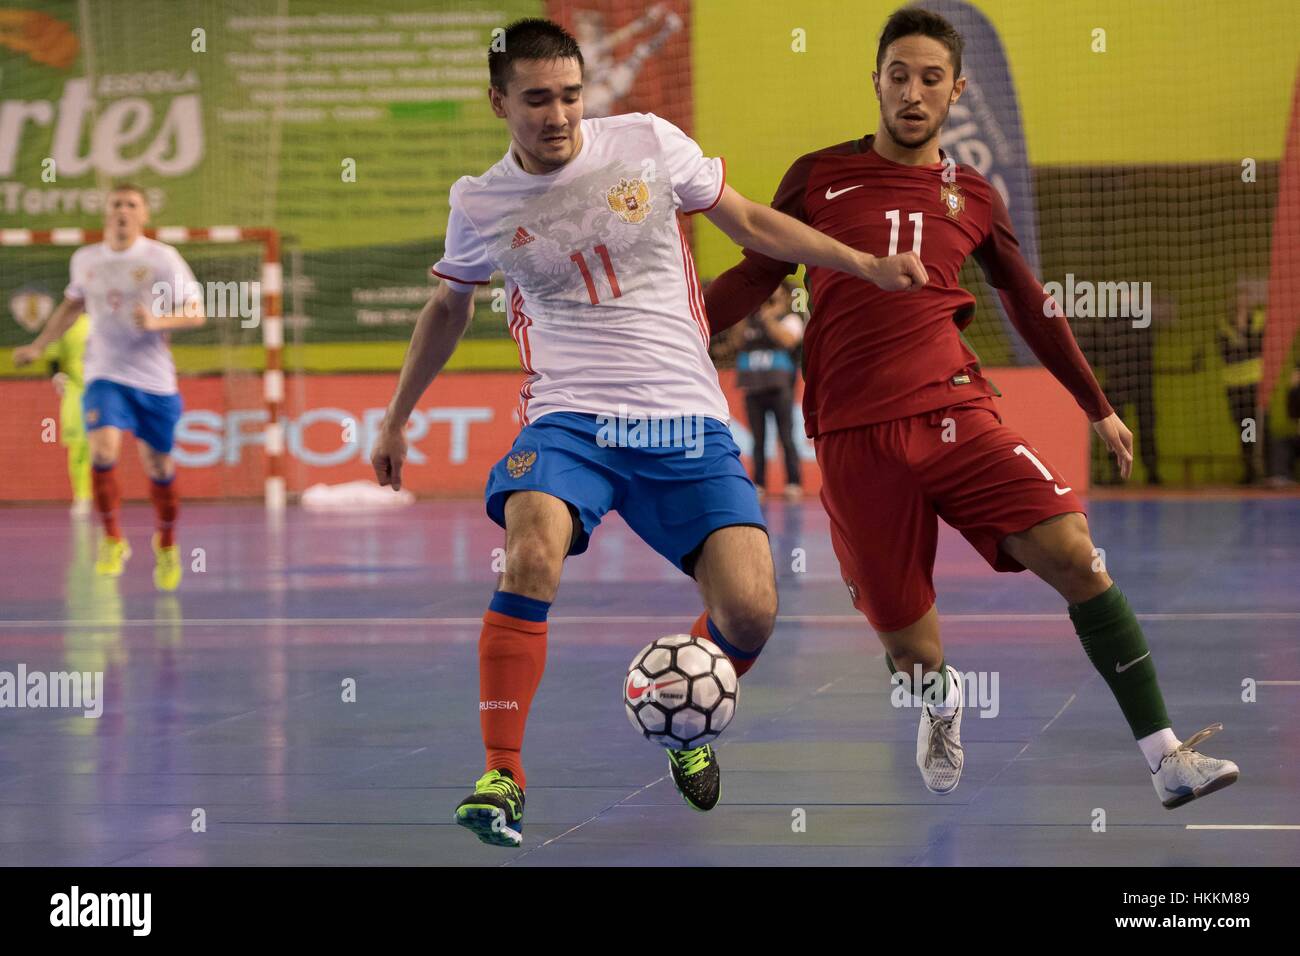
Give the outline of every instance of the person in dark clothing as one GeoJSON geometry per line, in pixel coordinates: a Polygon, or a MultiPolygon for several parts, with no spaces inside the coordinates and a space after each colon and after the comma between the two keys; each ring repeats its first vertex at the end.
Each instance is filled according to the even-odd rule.
{"type": "MultiPolygon", "coordinates": [[[[1074,327],[1078,342],[1097,373],[1112,407],[1121,412],[1131,405],[1136,412],[1139,453],[1150,485],[1161,485],[1156,440],[1156,419],[1154,373],[1154,327],[1136,329],[1128,318],[1098,317],[1077,320],[1074,327]]],[[[1107,484],[1122,484],[1118,462],[1111,456],[1107,484]]]]}
{"type": "Polygon", "coordinates": [[[1233,323],[1223,325],[1219,331],[1218,342],[1224,365],[1222,379],[1225,386],[1234,429],[1244,433],[1246,420],[1255,420],[1254,441],[1241,441],[1241,447],[1244,469],[1242,484],[1253,484],[1261,474],[1263,462],[1268,460],[1268,421],[1261,417],[1257,408],[1259,385],[1262,375],[1262,353],[1266,319],[1266,291],[1259,282],[1243,280],[1238,283],[1236,316],[1233,323]]]}
{"type": "Polygon", "coordinates": [[[799,455],[794,441],[792,416],[797,368],[795,353],[803,337],[803,319],[791,310],[792,284],[788,281],[773,292],[764,304],[733,332],[736,355],[737,382],[745,397],[746,414],[753,437],[753,468],[754,482],[761,496],[765,495],[767,416],[773,414],[786,470],[785,496],[792,501],[802,496],[799,455]]]}

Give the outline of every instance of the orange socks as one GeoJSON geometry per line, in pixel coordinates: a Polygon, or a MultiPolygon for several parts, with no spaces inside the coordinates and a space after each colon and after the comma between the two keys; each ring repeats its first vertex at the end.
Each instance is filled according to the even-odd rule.
{"type": "Polygon", "coordinates": [[[691,630],[692,636],[710,640],[720,648],[733,664],[738,677],[742,677],[755,663],[761,651],[746,652],[733,647],[725,638],[705,611],[695,621],[691,630]]]}
{"type": "Polygon", "coordinates": [[[169,547],[175,544],[174,528],[179,509],[179,499],[176,485],[175,474],[164,481],[152,480],[151,485],[150,496],[154,506],[161,547],[169,547]]]}
{"type": "Polygon", "coordinates": [[[546,651],[548,602],[497,590],[485,615],[479,643],[480,669],[480,722],[486,753],[486,770],[508,770],[522,789],[527,785],[521,759],[521,751],[529,709],[544,670],[546,651]]]}
{"type": "Polygon", "coordinates": [[[118,517],[120,501],[120,493],[113,464],[105,466],[94,464],[92,468],[92,487],[96,508],[102,520],[106,535],[111,538],[121,539],[121,533],[118,517]]]}
{"type": "MultiPolygon", "coordinates": [[[[521,788],[526,788],[526,776],[520,759],[528,714],[545,665],[549,602],[497,590],[484,616],[479,645],[480,669],[480,723],[486,754],[486,770],[508,770],[521,788]]],[[[739,676],[747,672],[759,656],[759,652],[745,652],[731,646],[705,612],[699,616],[692,629],[692,634],[713,641],[731,660],[739,676]]]]}

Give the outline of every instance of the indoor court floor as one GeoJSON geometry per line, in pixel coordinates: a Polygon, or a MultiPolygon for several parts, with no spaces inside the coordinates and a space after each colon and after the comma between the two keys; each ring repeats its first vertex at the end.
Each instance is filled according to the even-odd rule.
{"type": "Polygon", "coordinates": [[[1146,629],[1175,729],[1183,738],[1216,721],[1226,728],[1200,748],[1241,765],[1237,785],[1172,812],[1159,806],[1148,771],[1106,686],[1087,661],[1058,597],[1036,578],[992,572],[954,531],[942,530],[936,578],[948,659],[983,691],[963,717],[966,766],[960,787],[946,798],[925,791],[914,761],[917,711],[892,706],[880,644],[851,606],[831,552],[825,515],[817,502],[767,504],[782,607],[776,633],[742,685],[737,718],[716,745],[724,776],[722,805],[708,815],[691,811],[674,790],[662,750],[636,736],[621,710],[621,678],[634,653],[656,636],[688,630],[701,605],[693,585],[610,515],[585,555],[570,560],[551,618],[547,669],[532,710],[524,753],[530,784],[522,849],[487,848],[451,820],[483,766],[477,714],[477,639],[503,537],[476,501],[422,502],[408,509],[351,514],[289,512],[272,522],[259,504],[186,504],[180,519],[180,550],[194,563],[175,596],[153,592],[149,506],[127,506],[123,524],[136,552],[121,580],[93,576],[95,526],[60,507],[6,509],[0,522],[0,671],[102,671],[103,715],[95,720],[68,709],[0,709],[0,865],[1154,865],[1159,866],[1300,864],[1300,501],[1298,497],[1099,499],[1089,509],[1095,540],[1146,629]]]}

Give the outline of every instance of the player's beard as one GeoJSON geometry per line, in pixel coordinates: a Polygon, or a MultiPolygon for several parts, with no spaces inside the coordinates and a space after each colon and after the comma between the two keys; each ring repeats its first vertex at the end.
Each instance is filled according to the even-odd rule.
{"type": "Polygon", "coordinates": [[[929,144],[931,140],[937,138],[948,117],[950,106],[945,108],[943,114],[933,123],[927,126],[920,132],[908,135],[903,132],[893,119],[883,118],[885,128],[895,143],[901,147],[914,150],[922,148],[929,144]]]}

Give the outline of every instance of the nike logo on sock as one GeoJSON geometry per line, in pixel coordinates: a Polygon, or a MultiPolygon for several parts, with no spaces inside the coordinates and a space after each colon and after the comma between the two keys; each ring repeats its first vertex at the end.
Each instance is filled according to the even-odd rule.
{"type": "Polygon", "coordinates": [[[1146,652],[1146,653],[1124,665],[1117,663],[1115,669],[1117,673],[1122,673],[1150,655],[1150,651],[1146,652]]]}

